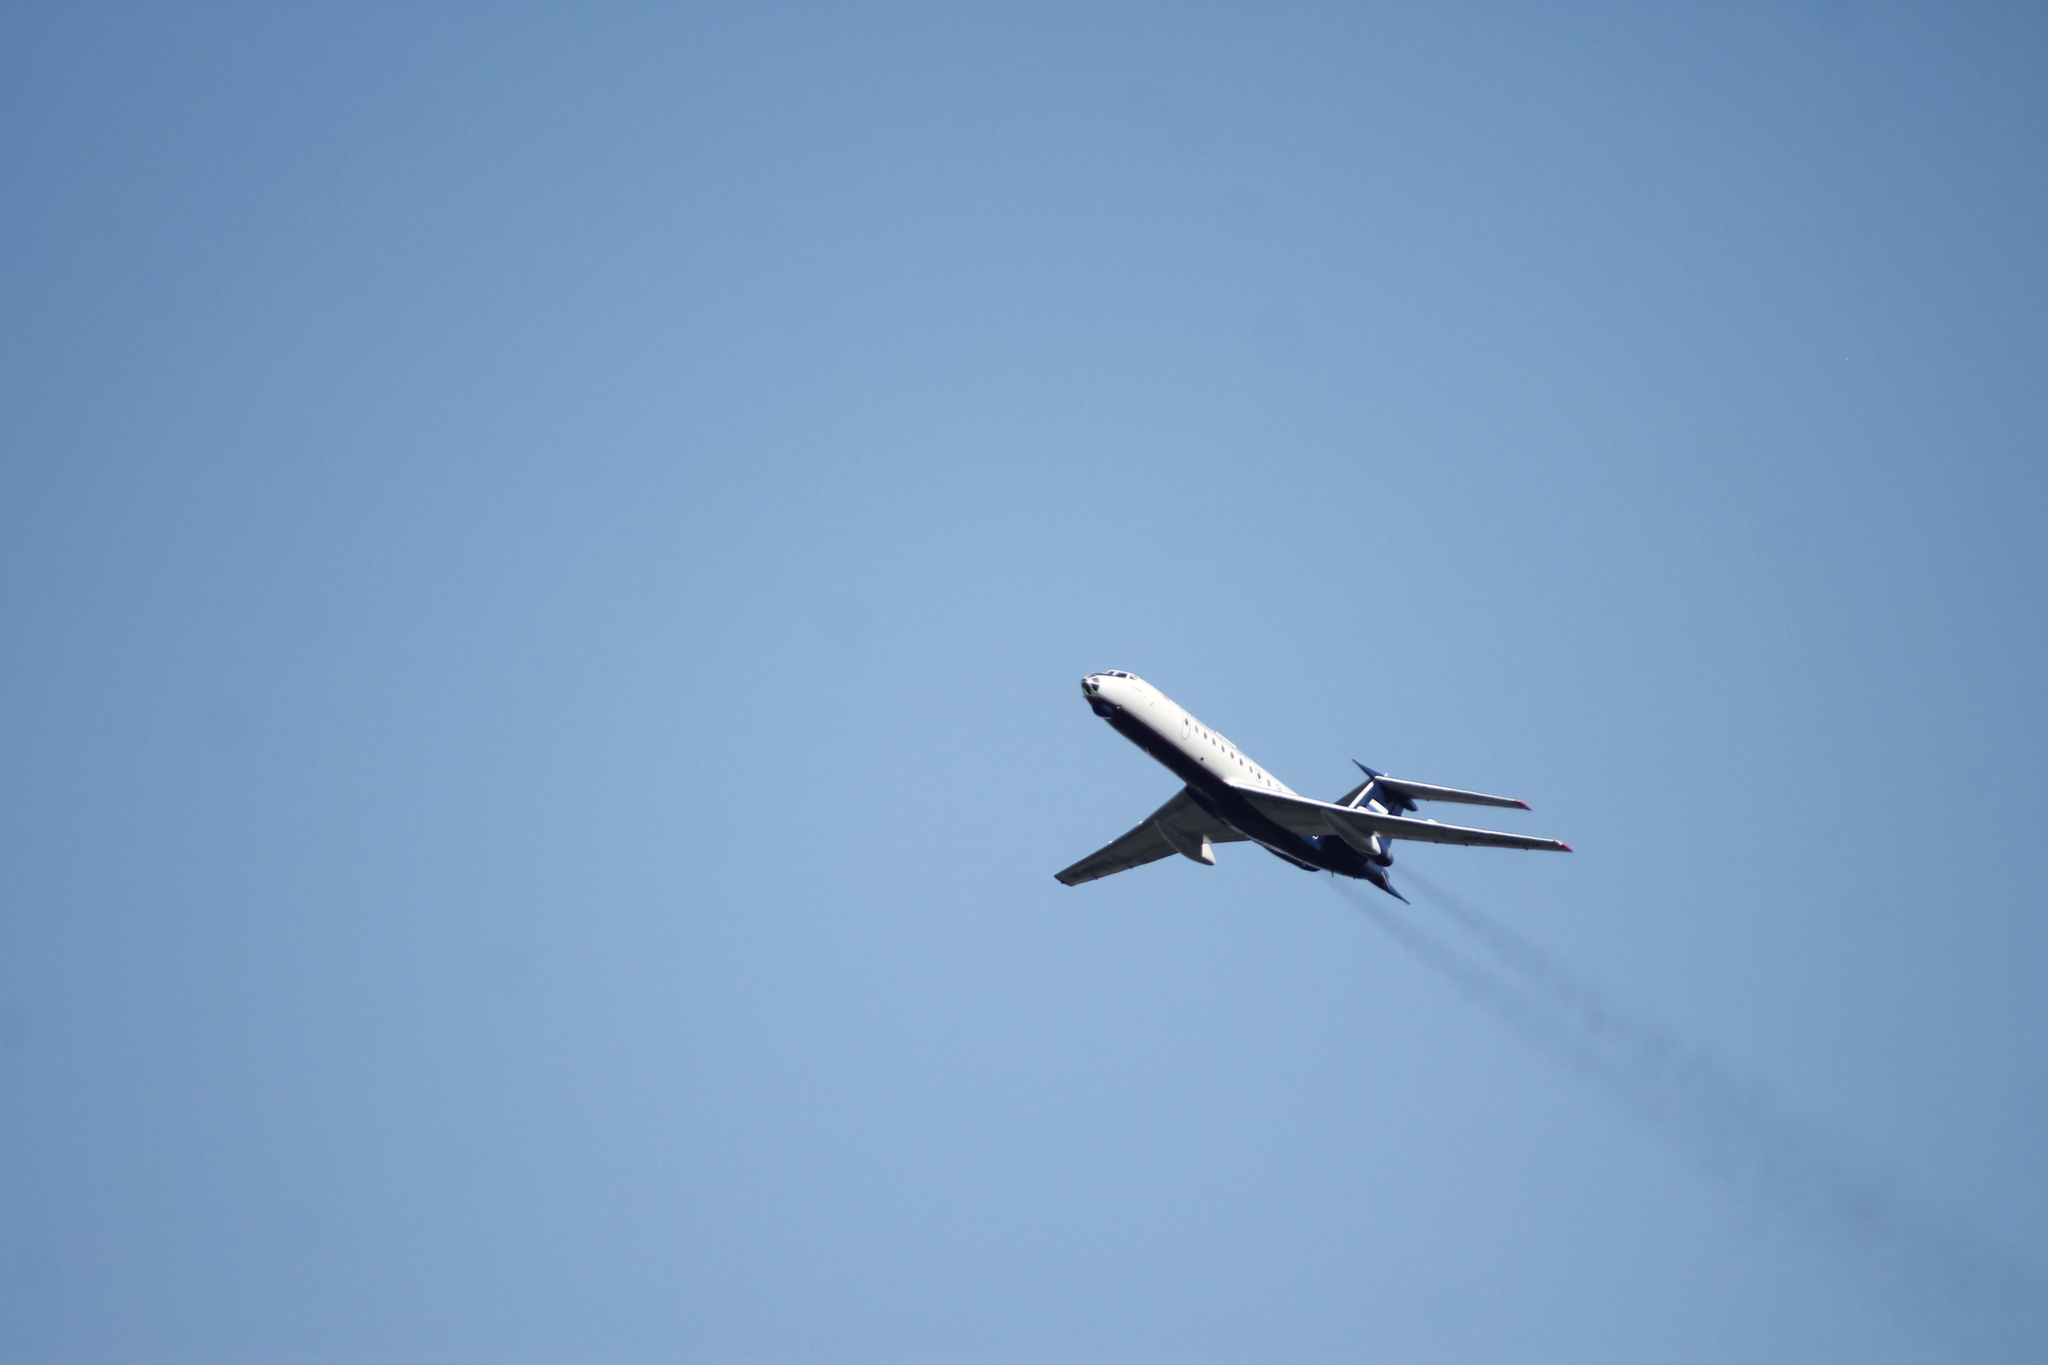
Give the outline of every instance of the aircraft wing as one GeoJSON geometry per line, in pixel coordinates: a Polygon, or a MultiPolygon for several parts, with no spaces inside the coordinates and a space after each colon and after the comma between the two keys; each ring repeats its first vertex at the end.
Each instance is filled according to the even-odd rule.
{"type": "Polygon", "coordinates": [[[1241,841],[1245,838],[1205,812],[1184,788],[1142,823],[1109,845],[1056,874],[1056,879],[1067,886],[1074,886],[1165,858],[1179,851],[1161,826],[1169,828],[1191,844],[1241,841]]]}
{"type": "Polygon", "coordinates": [[[1443,824],[1433,821],[1381,814],[1254,788],[1239,787],[1237,793],[1262,813],[1294,833],[1313,836],[1350,833],[1426,842],[1532,850],[1571,851],[1568,845],[1555,840],[1443,824]]]}

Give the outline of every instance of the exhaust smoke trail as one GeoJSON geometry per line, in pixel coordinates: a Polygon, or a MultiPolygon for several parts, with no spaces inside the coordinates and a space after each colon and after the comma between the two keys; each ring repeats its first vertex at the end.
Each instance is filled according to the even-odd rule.
{"type": "Polygon", "coordinates": [[[2025,1269],[1967,1230],[1914,1204],[1896,1185],[1859,1169],[1845,1151],[1784,1111],[1766,1087],[1744,1079],[1705,1049],[1622,1007],[1606,992],[1506,925],[1410,872],[1405,877],[1461,936],[1458,942],[1424,928],[1388,899],[1332,879],[1333,888],[1401,947],[1552,1060],[1595,1082],[1607,1096],[1734,1189],[1793,1218],[1843,1253],[1911,1322],[1980,1361],[2048,1359],[2048,1317],[2025,1269]]]}

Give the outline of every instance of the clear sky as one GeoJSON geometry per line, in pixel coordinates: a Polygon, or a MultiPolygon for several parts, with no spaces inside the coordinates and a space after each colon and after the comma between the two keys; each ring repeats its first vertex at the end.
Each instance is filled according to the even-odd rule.
{"type": "Polygon", "coordinates": [[[2048,12],[2037,5],[10,5],[0,21],[0,1357],[12,1361],[1912,1362],[2038,1357],[2048,1246],[2048,468],[2048,12]],[[1403,847],[1416,905],[1356,900],[1245,845],[1067,890],[1051,874],[1137,823],[1175,784],[1085,710],[1077,678],[1110,667],[1143,674],[1306,794],[1341,793],[1351,761],[1531,801],[1486,823],[1569,840],[1572,856],[1403,847]]]}

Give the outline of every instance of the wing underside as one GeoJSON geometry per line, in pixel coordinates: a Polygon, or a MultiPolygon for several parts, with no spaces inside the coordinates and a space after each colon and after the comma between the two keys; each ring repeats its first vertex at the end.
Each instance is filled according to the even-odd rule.
{"type": "Polygon", "coordinates": [[[1074,886],[1162,859],[1180,851],[1168,831],[1193,847],[1205,840],[1211,843],[1241,841],[1245,838],[1204,811],[1184,788],[1145,821],[1110,844],[1055,875],[1065,885],[1074,886]]]}

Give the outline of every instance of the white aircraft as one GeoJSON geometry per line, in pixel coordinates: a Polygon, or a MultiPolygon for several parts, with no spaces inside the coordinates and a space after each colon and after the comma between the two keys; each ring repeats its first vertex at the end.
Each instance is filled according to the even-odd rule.
{"type": "Polygon", "coordinates": [[[1098,716],[1185,781],[1185,787],[1134,830],[1055,875],[1066,886],[1078,885],[1178,853],[1212,867],[1214,843],[1252,841],[1295,866],[1366,880],[1399,899],[1385,872],[1393,860],[1386,844],[1399,839],[1501,848],[1572,851],[1561,841],[1448,825],[1407,816],[1421,800],[1528,809],[1523,801],[1387,777],[1358,762],[1367,779],[1333,803],[1300,796],[1151,685],[1126,671],[1107,671],[1082,679],[1083,695],[1098,716]]]}

